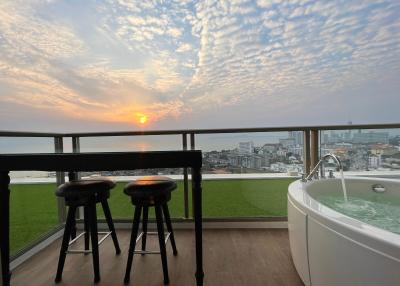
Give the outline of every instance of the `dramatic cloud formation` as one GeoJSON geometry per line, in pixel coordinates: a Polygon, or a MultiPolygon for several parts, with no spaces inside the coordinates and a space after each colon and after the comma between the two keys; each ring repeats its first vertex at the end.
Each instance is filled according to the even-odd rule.
{"type": "Polygon", "coordinates": [[[0,112],[10,106],[21,113],[20,120],[26,120],[39,110],[56,112],[60,117],[90,120],[139,124],[140,118],[146,115],[150,129],[159,126],[172,129],[181,118],[195,127],[208,125],[212,120],[226,126],[241,124],[255,126],[269,125],[265,122],[293,124],[310,122],[310,109],[315,109],[315,124],[343,123],[349,119],[369,120],[376,123],[390,119],[399,121],[400,117],[380,117],[375,102],[391,108],[398,99],[400,63],[400,2],[395,0],[357,1],[272,0],[190,1],[138,1],[118,0],[86,1],[74,6],[70,1],[53,0],[10,1],[0,2],[0,112]],[[328,100],[337,111],[338,117],[325,119],[333,114],[323,109],[328,100]]]}

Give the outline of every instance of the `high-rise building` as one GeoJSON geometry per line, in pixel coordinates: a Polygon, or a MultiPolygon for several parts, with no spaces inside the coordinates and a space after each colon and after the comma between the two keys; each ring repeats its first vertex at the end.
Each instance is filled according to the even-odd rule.
{"type": "Polygon", "coordinates": [[[290,139],[294,139],[294,144],[297,145],[303,145],[303,139],[304,141],[303,132],[301,131],[290,131],[289,133],[289,137],[290,139]]]}
{"type": "Polygon", "coordinates": [[[242,154],[252,154],[254,151],[254,143],[251,141],[247,142],[239,142],[239,153],[242,154]]]}

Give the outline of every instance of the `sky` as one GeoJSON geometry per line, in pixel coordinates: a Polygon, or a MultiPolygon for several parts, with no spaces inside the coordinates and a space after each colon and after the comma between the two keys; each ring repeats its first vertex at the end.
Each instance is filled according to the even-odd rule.
{"type": "Polygon", "coordinates": [[[77,1],[53,0],[1,0],[0,6],[0,130],[43,131],[74,132],[203,128],[226,128],[346,124],[400,123],[400,0],[351,1],[276,0],[184,1],[142,1],[120,0],[77,1]]]}

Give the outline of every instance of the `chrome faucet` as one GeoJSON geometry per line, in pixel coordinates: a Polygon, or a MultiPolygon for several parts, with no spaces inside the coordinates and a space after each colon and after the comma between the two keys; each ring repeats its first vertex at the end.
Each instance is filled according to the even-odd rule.
{"type": "MultiPolygon", "coordinates": [[[[339,170],[343,170],[343,167],[341,162],[339,158],[335,155],[331,153],[328,153],[322,157],[314,168],[309,174],[306,178],[305,181],[312,180],[313,177],[317,179],[318,179],[318,168],[321,167],[320,173],[320,177],[325,179],[323,164],[326,159],[331,158],[335,161],[339,169],[339,170]]],[[[331,172],[329,172],[329,177],[332,178],[333,178],[333,173],[331,172]]]]}

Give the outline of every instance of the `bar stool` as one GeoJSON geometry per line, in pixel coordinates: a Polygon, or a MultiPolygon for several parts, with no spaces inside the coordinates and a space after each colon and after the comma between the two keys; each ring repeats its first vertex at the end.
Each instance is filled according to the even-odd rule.
{"type": "Polygon", "coordinates": [[[131,197],[131,202],[135,207],[128,258],[124,282],[126,285],[130,280],[130,275],[134,254],[152,254],[156,253],[161,255],[164,279],[164,285],[169,283],[166,249],[166,242],[170,239],[174,255],[177,256],[177,251],[167,203],[171,198],[171,192],[177,188],[177,184],[168,177],[158,176],[147,176],[141,178],[126,185],[124,189],[124,193],[131,197]],[[154,207],[155,211],[160,251],[146,251],[146,240],[148,234],[156,234],[147,232],[148,212],[148,207],[154,207]],[[143,209],[142,232],[138,237],[139,223],[142,211],[143,209]],[[136,244],[142,238],[142,250],[135,250],[136,244]],[[164,214],[167,230],[167,236],[165,237],[163,221],[163,214],[164,214]]]}
{"type": "Polygon", "coordinates": [[[113,223],[108,203],[107,201],[110,196],[110,191],[116,184],[111,180],[100,178],[87,180],[72,180],[58,187],[56,192],[56,196],[64,198],[66,204],[69,208],[64,232],[55,281],[56,283],[60,282],[62,278],[62,274],[67,253],[82,253],[87,254],[91,252],[93,257],[94,281],[99,283],[100,279],[99,258],[98,246],[111,234],[117,256],[121,252],[113,223]],[[97,227],[96,203],[101,203],[110,232],[98,232],[97,227]],[[77,208],[81,206],[84,208],[84,231],[78,236],[76,236],[75,217],[77,208]],[[77,241],[84,234],[85,250],[68,250],[69,246],[77,241]],[[104,236],[99,242],[98,240],[98,234],[103,234],[104,236]],[[91,238],[92,250],[89,250],[89,237],[91,238]]]}

